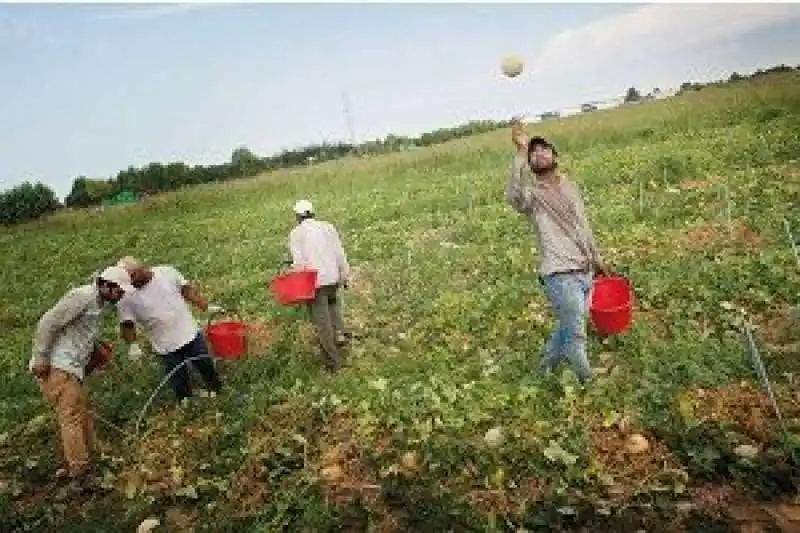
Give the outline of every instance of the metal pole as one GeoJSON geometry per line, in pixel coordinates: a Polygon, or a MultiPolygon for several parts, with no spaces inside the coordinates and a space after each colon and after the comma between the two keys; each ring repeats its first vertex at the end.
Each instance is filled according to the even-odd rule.
{"type": "Polygon", "coordinates": [[[792,457],[796,462],[794,451],[789,445],[789,437],[769,379],[763,361],[758,352],[752,332],[752,326],[748,317],[743,316],[745,333],[752,361],[757,373],[758,374],[767,393],[777,418],[786,447],[792,457]]]}

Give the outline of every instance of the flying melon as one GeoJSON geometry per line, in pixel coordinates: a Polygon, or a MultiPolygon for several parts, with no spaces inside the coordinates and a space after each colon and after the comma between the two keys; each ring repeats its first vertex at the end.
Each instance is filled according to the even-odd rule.
{"type": "Polygon", "coordinates": [[[523,68],[523,61],[521,57],[514,55],[508,55],[502,58],[501,67],[503,74],[510,78],[518,77],[522,72],[523,68]]]}

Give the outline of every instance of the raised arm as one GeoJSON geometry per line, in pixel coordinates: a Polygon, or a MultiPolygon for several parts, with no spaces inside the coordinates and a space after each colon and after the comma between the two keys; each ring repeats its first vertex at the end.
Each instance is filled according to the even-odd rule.
{"type": "Polygon", "coordinates": [[[505,198],[508,204],[519,213],[525,214],[529,214],[533,211],[534,199],[530,184],[524,182],[522,178],[523,172],[528,163],[528,138],[524,131],[523,124],[518,118],[512,119],[512,128],[511,132],[512,142],[516,150],[513,160],[509,168],[507,182],[505,190],[505,198]]]}
{"type": "Polygon", "coordinates": [[[526,214],[530,214],[533,210],[534,202],[534,198],[530,184],[524,182],[522,178],[523,171],[527,162],[527,156],[518,152],[514,157],[510,166],[505,191],[505,198],[508,204],[519,213],[526,214]]]}

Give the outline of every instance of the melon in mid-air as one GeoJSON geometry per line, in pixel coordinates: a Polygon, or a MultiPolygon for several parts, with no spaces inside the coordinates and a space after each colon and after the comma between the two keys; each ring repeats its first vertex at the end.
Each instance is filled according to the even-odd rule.
{"type": "Polygon", "coordinates": [[[501,66],[503,74],[508,77],[512,78],[520,75],[523,69],[523,62],[521,57],[514,55],[506,55],[502,60],[501,66]]]}

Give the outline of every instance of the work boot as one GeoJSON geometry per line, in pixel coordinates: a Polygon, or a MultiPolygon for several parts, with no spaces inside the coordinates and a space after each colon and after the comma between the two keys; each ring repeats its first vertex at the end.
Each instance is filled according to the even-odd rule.
{"type": "Polygon", "coordinates": [[[342,347],[346,345],[350,342],[352,338],[352,334],[348,332],[338,332],[336,336],[335,343],[336,341],[337,346],[342,347]]]}
{"type": "Polygon", "coordinates": [[[93,468],[89,467],[77,474],[71,475],[65,479],[66,483],[56,494],[56,500],[62,501],[71,498],[91,493],[97,489],[98,485],[94,477],[93,468]]]}
{"type": "Polygon", "coordinates": [[[324,365],[326,369],[329,373],[333,374],[340,370],[342,366],[341,358],[339,355],[335,358],[330,358],[323,355],[323,359],[324,365]]]}
{"type": "Polygon", "coordinates": [[[551,364],[554,363],[545,357],[541,357],[535,363],[537,373],[548,379],[553,377],[556,365],[551,364]]]}

